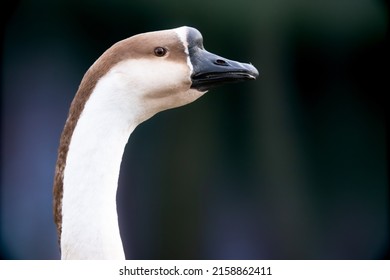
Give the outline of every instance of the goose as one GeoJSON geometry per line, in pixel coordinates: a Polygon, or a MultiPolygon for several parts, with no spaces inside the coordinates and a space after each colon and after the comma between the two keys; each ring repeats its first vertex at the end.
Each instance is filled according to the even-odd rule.
{"type": "Polygon", "coordinates": [[[138,125],[161,111],[185,105],[194,101],[206,93],[209,89],[223,84],[257,79],[259,73],[253,65],[230,60],[206,51],[203,46],[202,34],[195,28],[184,26],[178,28],[144,33],[132,36],[116,43],[102,54],[85,73],[70,107],[67,119],[60,139],[53,186],[53,209],[62,259],[112,259],[125,260],[125,255],[119,230],[116,201],[116,195],[121,162],[125,146],[131,134],[138,125]]]}

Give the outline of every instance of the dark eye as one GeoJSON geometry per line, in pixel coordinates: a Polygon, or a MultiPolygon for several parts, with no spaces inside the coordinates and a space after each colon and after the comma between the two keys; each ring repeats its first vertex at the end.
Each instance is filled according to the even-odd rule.
{"type": "Polygon", "coordinates": [[[159,57],[160,57],[164,56],[167,52],[166,48],[162,47],[156,47],[154,50],[155,55],[159,57]]]}

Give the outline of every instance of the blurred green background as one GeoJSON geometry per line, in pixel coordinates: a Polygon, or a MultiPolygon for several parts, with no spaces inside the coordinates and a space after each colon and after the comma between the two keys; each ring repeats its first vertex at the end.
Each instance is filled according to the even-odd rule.
{"type": "Polygon", "coordinates": [[[325,1],[291,0],[138,1],[122,0],[101,1],[63,0],[14,0],[2,11],[6,24],[3,34],[2,55],[2,115],[0,256],[4,259],[59,259],[56,232],[52,217],[51,191],[58,143],[71,101],[86,70],[111,44],[134,34],[186,25],[196,27],[203,33],[205,49],[231,59],[252,63],[262,72],[258,81],[226,86],[212,90],[193,104],[158,114],[135,130],[125,151],[119,183],[118,203],[121,231],[127,258],[146,259],[378,259],[389,258],[389,198],[385,111],[389,77],[386,39],[389,19],[387,2],[378,0],[335,0],[325,1]]]}

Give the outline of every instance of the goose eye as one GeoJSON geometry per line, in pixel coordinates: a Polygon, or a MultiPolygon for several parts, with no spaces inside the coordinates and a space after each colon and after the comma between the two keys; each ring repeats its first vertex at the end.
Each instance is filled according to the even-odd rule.
{"type": "Polygon", "coordinates": [[[154,52],[156,56],[160,57],[164,56],[167,52],[168,51],[164,48],[162,47],[159,47],[155,48],[154,52]]]}

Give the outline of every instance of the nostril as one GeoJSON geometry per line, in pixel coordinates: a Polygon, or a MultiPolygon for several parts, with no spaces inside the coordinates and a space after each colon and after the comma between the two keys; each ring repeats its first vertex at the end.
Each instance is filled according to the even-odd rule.
{"type": "Polygon", "coordinates": [[[214,64],[222,66],[228,66],[228,64],[225,60],[221,59],[216,59],[214,63],[214,64]]]}

